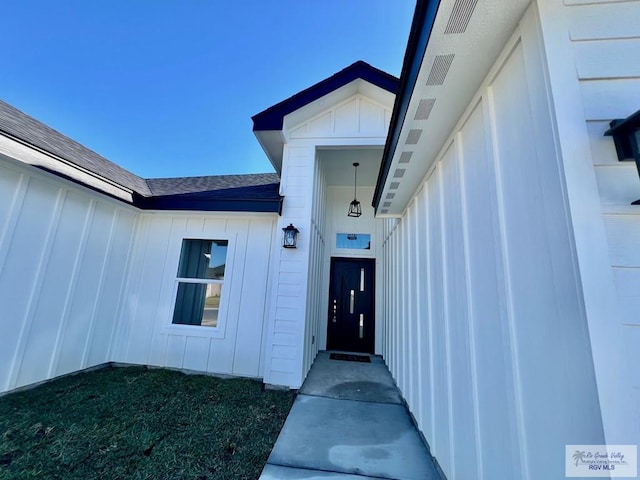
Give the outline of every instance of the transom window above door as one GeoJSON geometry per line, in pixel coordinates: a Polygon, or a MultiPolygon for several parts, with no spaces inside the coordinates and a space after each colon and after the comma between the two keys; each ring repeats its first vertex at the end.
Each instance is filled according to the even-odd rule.
{"type": "Polygon", "coordinates": [[[336,233],[336,249],[346,249],[371,250],[371,234],[353,233],[336,233]]]}
{"type": "Polygon", "coordinates": [[[219,325],[220,302],[223,290],[228,246],[228,240],[183,239],[176,281],[178,285],[172,324],[204,326],[217,328],[219,325]]]}

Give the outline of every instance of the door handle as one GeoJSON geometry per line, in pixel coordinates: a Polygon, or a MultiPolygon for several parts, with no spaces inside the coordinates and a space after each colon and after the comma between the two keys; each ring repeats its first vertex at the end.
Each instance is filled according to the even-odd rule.
{"type": "Polygon", "coordinates": [[[352,289],[350,291],[350,309],[349,307],[350,312],[348,313],[352,314],[354,313],[355,301],[355,291],[356,290],[352,289]]]}
{"type": "Polygon", "coordinates": [[[333,301],[333,310],[332,319],[332,323],[337,323],[337,301],[335,298],[333,301]]]}

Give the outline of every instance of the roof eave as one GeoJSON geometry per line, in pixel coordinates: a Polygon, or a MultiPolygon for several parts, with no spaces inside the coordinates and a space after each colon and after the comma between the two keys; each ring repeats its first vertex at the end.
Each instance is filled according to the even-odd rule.
{"type": "Polygon", "coordinates": [[[133,190],[122,185],[106,177],[67,160],[6,132],[0,132],[0,153],[17,162],[32,166],[48,173],[70,181],[124,202],[131,205],[133,190]]]}
{"type": "Polygon", "coordinates": [[[398,90],[396,96],[387,139],[385,146],[380,170],[373,197],[372,205],[377,213],[382,194],[391,166],[393,158],[407,113],[409,105],[416,83],[437,15],[440,0],[418,0],[415,10],[400,78],[398,90]]]}
{"type": "Polygon", "coordinates": [[[227,198],[223,199],[207,197],[206,195],[200,196],[171,195],[151,197],[144,197],[134,194],[133,205],[142,210],[179,211],[224,212],[265,213],[274,213],[281,214],[283,197],[265,198],[257,199],[227,198]]]}
{"type": "Polygon", "coordinates": [[[280,176],[282,168],[282,164],[284,137],[281,130],[264,130],[262,131],[255,131],[254,133],[263,150],[277,173],[280,176]]]}

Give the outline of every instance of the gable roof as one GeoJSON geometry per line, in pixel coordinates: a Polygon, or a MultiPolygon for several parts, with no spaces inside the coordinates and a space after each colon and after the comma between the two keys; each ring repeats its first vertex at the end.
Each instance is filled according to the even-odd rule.
{"type": "Polygon", "coordinates": [[[362,79],[391,93],[396,94],[399,80],[395,77],[383,71],[378,69],[363,61],[358,61],[320,82],[253,116],[253,132],[260,131],[282,130],[284,117],[289,114],[357,79],[362,79]]]}
{"type": "Polygon", "coordinates": [[[324,100],[330,98],[329,103],[341,101],[361,92],[364,96],[389,97],[395,95],[399,80],[395,77],[362,61],[357,61],[348,67],[281,102],[253,116],[253,130],[256,137],[277,173],[281,173],[283,157],[283,150],[287,128],[293,126],[286,124],[290,121],[294,123],[300,121],[299,114],[303,116],[317,114],[326,107],[324,100]]]}
{"type": "Polygon", "coordinates": [[[280,212],[282,199],[279,193],[279,177],[273,173],[260,174],[144,179],[132,173],[12,106],[0,99],[0,135],[44,153],[52,160],[42,164],[28,159],[24,161],[53,174],[124,201],[142,209],[216,211],[267,212],[280,212]],[[126,191],[121,194],[105,187],[115,185],[126,191]],[[93,178],[99,179],[99,183],[91,182],[93,178]]]}

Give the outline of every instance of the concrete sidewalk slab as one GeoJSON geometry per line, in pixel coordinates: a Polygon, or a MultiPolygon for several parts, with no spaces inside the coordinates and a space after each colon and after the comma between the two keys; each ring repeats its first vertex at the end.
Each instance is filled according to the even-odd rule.
{"type": "Polygon", "coordinates": [[[356,362],[330,359],[330,352],[320,352],[317,357],[300,391],[303,395],[321,396],[329,398],[354,400],[385,403],[402,403],[401,397],[393,380],[381,357],[370,355],[371,363],[356,362]]]}
{"type": "Polygon", "coordinates": [[[290,467],[286,467],[267,464],[259,480],[377,480],[371,477],[357,475],[353,475],[331,472],[326,472],[290,467]]]}
{"type": "Polygon", "coordinates": [[[430,455],[402,404],[367,402],[302,395],[298,395],[268,461],[272,465],[296,467],[310,470],[369,476],[380,478],[415,480],[440,480],[430,455]]]}

